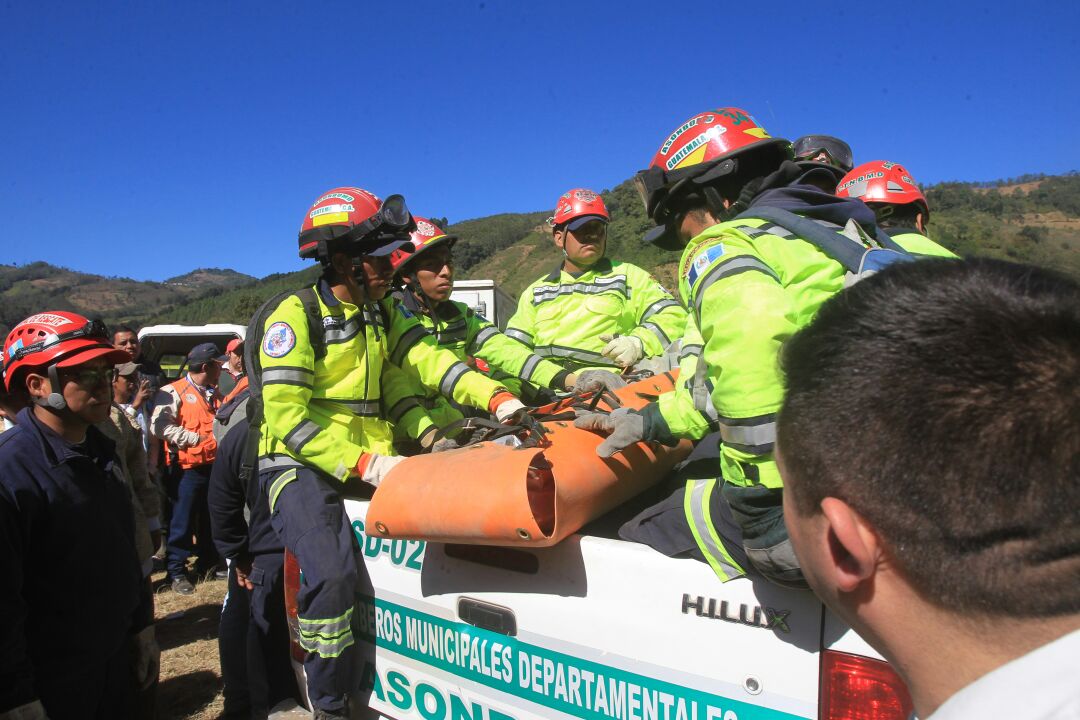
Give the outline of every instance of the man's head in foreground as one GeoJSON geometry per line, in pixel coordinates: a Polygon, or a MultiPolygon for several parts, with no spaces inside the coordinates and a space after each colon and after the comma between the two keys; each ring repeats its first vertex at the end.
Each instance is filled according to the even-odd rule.
{"type": "Polygon", "coordinates": [[[779,461],[785,484],[785,518],[804,573],[819,596],[895,665],[909,684],[918,714],[924,718],[952,694],[990,670],[1080,627],[1080,327],[1080,288],[1074,281],[1046,270],[991,260],[930,260],[896,265],[844,291],[825,304],[814,321],[787,344],[783,357],[788,389],[778,425],[779,461]]]}

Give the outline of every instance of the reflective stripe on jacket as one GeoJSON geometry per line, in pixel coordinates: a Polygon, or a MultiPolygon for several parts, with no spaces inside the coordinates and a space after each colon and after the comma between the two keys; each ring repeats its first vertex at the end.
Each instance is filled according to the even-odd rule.
{"type": "MultiPolygon", "coordinates": [[[[469,357],[483,359],[491,368],[491,377],[505,385],[515,394],[519,394],[522,379],[536,386],[562,390],[565,377],[570,373],[558,365],[537,355],[502,333],[496,326],[463,303],[455,301],[441,302],[430,316],[422,311],[414,295],[407,293],[401,302],[435,338],[438,345],[454,353],[460,360],[468,362],[469,357]]],[[[436,393],[428,392],[429,399],[437,397],[436,393]]],[[[437,425],[441,422],[432,415],[437,425]]]]}
{"type": "Polygon", "coordinates": [[[316,360],[308,336],[308,322],[301,301],[295,295],[287,298],[268,316],[260,346],[264,409],[264,419],[260,453],[260,472],[309,465],[343,482],[353,471],[362,453],[393,454],[390,420],[401,425],[412,437],[418,437],[433,424],[417,398],[413,383],[399,366],[415,368],[419,378],[460,402],[485,407],[501,386],[469,369],[451,353],[439,349],[428,332],[393,300],[386,299],[360,307],[336,298],[324,280],[316,285],[327,355],[316,360]]]}
{"type": "MultiPolygon", "coordinates": [[[[172,400],[173,417],[176,424],[190,432],[197,433],[201,441],[193,445],[178,445],[178,456],[181,467],[186,469],[197,466],[212,463],[216,455],[217,443],[213,435],[213,423],[216,407],[212,407],[201,388],[185,377],[171,383],[164,388],[172,400]]],[[[218,397],[214,389],[211,396],[218,397]]]]}
{"type": "MultiPolygon", "coordinates": [[[[742,219],[712,226],[688,243],[679,265],[679,290],[702,341],[701,361],[705,364],[704,380],[712,403],[702,414],[719,428],[722,437],[721,470],[726,481],[739,485],[783,486],[773,458],[776,414],[782,402],[783,384],[778,360],[781,347],[794,332],[809,323],[823,302],[843,288],[845,269],[812,245],[778,226],[755,220],[742,219]]],[[[693,403],[684,386],[682,400],[665,399],[660,407],[669,425],[688,426],[685,408],[693,403]],[[672,408],[682,408],[682,416],[672,408]]]]}
{"type": "Polygon", "coordinates": [[[522,293],[516,314],[509,321],[505,334],[531,348],[537,354],[571,370],[591,368],[614,369],[617,364],[600,353],[607,343],[598,337],[602,334],[631,334],[642,340],[645,357],[659,356],[673,341],[682,337],[686,322],[686,313],[673,296],[643,269],[628,263],[603,259],[595,266],[574,277],[560,267],[533,283],[522,293]]]}

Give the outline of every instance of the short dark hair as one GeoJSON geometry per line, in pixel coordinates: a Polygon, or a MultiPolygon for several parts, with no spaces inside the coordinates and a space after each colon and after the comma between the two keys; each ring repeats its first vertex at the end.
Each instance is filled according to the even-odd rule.
{"type": "Polygon", "coordinates": [[[137,330],[128,325],[118,325],[113,328],[111,335],[114,340],[116,335],[123,332],[130,333],[134,334],[138,340],[138,335],[137,330]]]}
{"type": "Polygon", "coordinates": [[[885,230],[902,230],[920,232],[916,223],[917,217],[921,212],[923,221],[926,222],[928,214],[927,209],[917,202],[899,205],[886,203],[868,203],[878,217],[877,225],[885,230]],[[884,208],[891,208],[887,213],[884,208]]]}
{"type": "Polygon", "coordinates": [[[986,259],[957,260],[933,259],[895,265],[836,295],[823,305],[813,322],[790,339],[781,356],[787,387],[778,427],[779,446],[795,504],[801,514],[817,513],[824,497],[838,497],[864,516],[879,532],[901,572],[929,600],[954,611],[1020,617],[1048,617],[1080,611],[1080,315],[1080,287],[1074,280],[1045,269],[986,259]]]}

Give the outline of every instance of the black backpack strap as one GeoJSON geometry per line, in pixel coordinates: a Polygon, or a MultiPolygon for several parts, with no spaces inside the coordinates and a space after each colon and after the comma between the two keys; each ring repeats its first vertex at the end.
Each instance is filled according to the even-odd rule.
{"type": "Polygon", "coordinates": [[[258,447],[261,436],[263,419],[262,372],[260,353],[265,325],[271,314],[289,297],[295,295],[304,303],[305,313],[308,317],[310,340],[318,358],[319,346],[325,356],[325,341],[320,317],[317,322],[318,331],[311,330],[312,316],[309,310],[309,302],[313,300],[318,315],[318,301],[313,289],[309,287],[298,291],[289,290],[276,294],[260,306],[253,315],[247,327],[244,346],[244,365],[248,377],[250,398],[246,410],[249,426],[241,463],[240,478],[244,484],[257,472],[258,458],[258,447]]]}
{"type": "Polygon", "coordinates": [[[326,346],[320,304],[315,289],[311,287],[306,287],[294,293],[301,301],[308,320],[309,340],[316,360],[324,358],[326,354],[326,346]]]}

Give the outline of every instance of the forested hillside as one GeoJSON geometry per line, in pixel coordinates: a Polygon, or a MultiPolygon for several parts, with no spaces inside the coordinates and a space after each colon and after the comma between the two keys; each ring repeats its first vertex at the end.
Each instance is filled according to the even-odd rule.
{"type": "Polygon", "coordinates": [[[99,317],[112,324],[120,321],[138,323],[172,308],[204,297],[223,287],[233,287],[255,283],[257,279],[231,270],[201,268],[163,282],[139,281],[128,278],[108,277],[84,273],[39,262],[20,266],[0,265],[0,331],[5,335],[9,328],[27,316],[45,309],[74,311],[92,317],[99,317]]]}
{"type": "MultiPolygon", "coordinates": [[[[302,272],[272,275],[258,281],[231,271],[201,270],[159,284],[88,275],[39,263],[16,268],[0,265],[0,323],[10,324],[41,308],[73,309],[111,321],[201,323],[214,322],[245,323],[259,304],[277,292],[313,282],[319,270],[314,266],[302,272]]],[[[1032,176],[992,183],[948,182],[924,189],[931,207],[930,235],[961,255],[981,255],[1053,267],[1080,279],[1080,175],[1073,173],[1061,176],[1032,176]]],[[[554,267],[560,260],[545,222],[550,210],[527,213],[509,213],[458,222],[445,228],[462,237],[455,249],[458,279],[492,278],[515,296],[529,283],[554,267]]],[[[630,180],[602,194],[613,218],[609,232],[609,254],[651,270],[672,289],[677,256],[642,244],[640,240],[650,225],[630,180]]]]}

